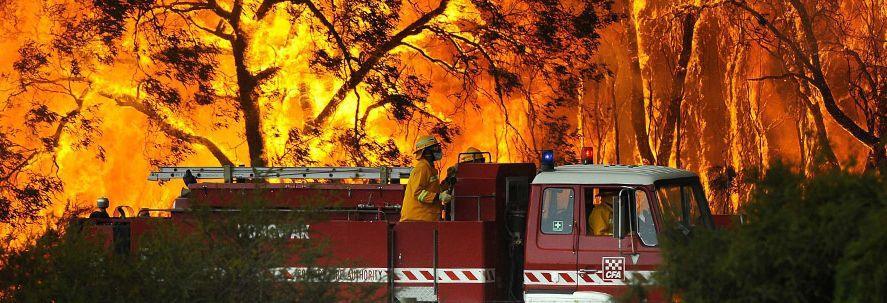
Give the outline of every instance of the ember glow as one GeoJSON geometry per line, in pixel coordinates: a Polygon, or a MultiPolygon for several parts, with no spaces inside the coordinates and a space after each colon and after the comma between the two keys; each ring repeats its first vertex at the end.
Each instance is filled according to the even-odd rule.
{"type": "Polygon", "coordinates": [[[554,149],[560,162],[577,162],[583,146],[593,147],[596,163],[655,164],[686,168],[702,175],[716,211],[734,211],[747,192],[740,180],[778,158],[797,163],[810,172],[827,165],[865,169],[870,157],[883,162],[885,121],[885,3],[881,0],[819,1],[575,1],[547,7],[544,1],[257,1],[96,0],[91,2],[55,0],[3,0],[0,69],[0,129],[3,133],[2,186],[7,221],[15,221],[24,205],[44,205],[28,211],[59,215],[67,204],[90,207],[98,196],[109,196],[112,206],[167,208],[182,186],[178,181],[160,185],[146,181],[147,173],[159,165],[218,166],[227,162],[252,166],[349,165],[409,165],[413,140],[424,133],[435,133],[446,140],[444,168],[455,162],[458,152],[472,146],[491,152],[495,161],[537,161],[540,149],[554,149]]]}

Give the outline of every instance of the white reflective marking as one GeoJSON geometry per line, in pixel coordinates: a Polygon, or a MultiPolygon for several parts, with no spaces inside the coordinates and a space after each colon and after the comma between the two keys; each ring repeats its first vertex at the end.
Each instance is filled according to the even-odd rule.
{"type": "MultiPolygon", "coordinates": [[[[525,270],[524,277],[524,285],[561,285],[559,286],[573,285],[586,286],[593,285],[597,286],[602,285],[627,285],[626,281],[622,280],[610,280],[602,278],[600,270],[594,273],[581,273],[573,271],[528,270],[525,270]],[[560,278],[560,274],[565,274],[571,277],[575,282],[569,282],[565,279],[560,278]]],[[[652,275],[653,271],[625,271],[625,276],[631,278],[639,275],[646,279],[650,279],[652,275]]]]}
{"type": "MultiPolygon", "coordinates": [[[[468,284],[495,283],[495,270],[492,268],[437,268],[437,283],[468,284]],[[451,277],[451,273],[455,278],[451,277]]],[[[387,283],[388,277],[388,268],[343,268],[327,269],[317,268],[312,270],[322,271],[325,270],[336,270],[333,282],[348,283],[387,283]]],[[[394,282],[398,284],[430,283],[434,283],[434,268],[394,268],[394,282]]],[[[275,273],[288,275],[291,281],[296,281],[308,271],[308,268],[302,267],[283,267],[270,269],[275,273]]]]}

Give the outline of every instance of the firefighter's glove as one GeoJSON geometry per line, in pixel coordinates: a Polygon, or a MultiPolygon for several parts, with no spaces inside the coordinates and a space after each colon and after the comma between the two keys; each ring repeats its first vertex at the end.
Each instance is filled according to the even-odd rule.
{"type": "Polygon", "coordinates": [[[452,201],[453,200],[453,196],[445,192],[441,192],[438,197],[441,202],[441,203],[446,204],[452,201]]]}

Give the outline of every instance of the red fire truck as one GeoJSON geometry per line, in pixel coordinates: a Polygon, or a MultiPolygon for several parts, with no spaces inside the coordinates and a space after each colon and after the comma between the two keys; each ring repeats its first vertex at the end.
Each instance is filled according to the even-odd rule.
{"type": "MultiPolygon", "coordinates": [[[[309,225],[304,237],[327,239],[332,260],[347,260],[348,268],[336,268],[340,273],[338,283],[377,283],[390,301],[449,302],[512,301],[539,302],[605,302],[626,289],[625,285],[632,279],[648,279],[661,260],[657,235],[667,229],[688,230],[695,226],[712,228],[714,224],[698,175],[688,171],[659,166],[589,165],[553,166],[554,154],[542,152],[541,171],[533,163],[458,163],[455,184],[452,188],[455,199],[448,207],[447,219],[437,222],[399,222],[399,211],[404,192],[400,179],[408,178],[410,167],[304,167],[272,168],[224,167],[165,167],[151,173],[149,180],[187,179],[188,193],[177,199],[170,210],[140,209],[137,216],[110,219],[114,224],[96,225],[112,235],[116,249],[131,250],[140,231],[155,220],[176,220],[187,217],[190,207],[198,204],[218,209],[237,209],[240,197],[259,192],[272,209],[297,209],[320,197],[338,202],[329,219],[309,225]],[[293,183],[243,182],[263,178],[302,180],[293,183]],[[169,212],[168,216],[150,217],[158,211],[169,212]],[[600,215],[608,225],[593,221],[600,215]],[[224,182],[197,182],[216,179],[224,182]],[[364,181],[337,181],[345,179],[364,181]]],[[[295,274],[304,269],[297,264],[288,264],[282,270],[295,274]]],[[[125,207],[118,207],[118,216],[125,217],[125,207]]]]}

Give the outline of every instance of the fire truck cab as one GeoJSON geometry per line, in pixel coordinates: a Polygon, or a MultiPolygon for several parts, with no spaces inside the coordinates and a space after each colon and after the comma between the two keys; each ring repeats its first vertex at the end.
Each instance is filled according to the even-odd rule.
{"type": "Polygon", "coordinates": [[[606,302],[622,292],[630,279],[648,279],[661,261],[658,234],[669,227],[688,231],[693,225],[712,227],[711,215],[698,176],[688,171],[665,167],[649,166],[599,165],[568,165],[541,172],[533,179],[528,210],[524,268],[524,301],[530,302],[606,302]]]}
{"type": "MultiPolygon", "coordinates": [[[[553,153],[543,153],[541,173],[533,163],[459,163],[447,218],[436,222],[399,222],[399,212],[405,188],[398,180],[409,177],[409,167],[384,168],[351,167],[327,168],[168,167],[152,173],[148,180],[162,181],[181,178],[187,182],[187,194],[175,200],[172,209],[141,209],[134,218],[118,210],[119,218],[82,219],[93,222],[98,233],[113,235],[113,247],[117,252],[136,251],[137,240],[150,224],[187,220],[192,206],[207,206],[223,215],[243,204],[242,197],[260,195],[271,211],[296,209],[318,199],[335,202],[335,207],[327,209],[330,215],[325,221],[311,224],[299,238],[326,240],[329,248],[328,265],[339,272],[337,283],[374,283],[389,302],[481,302],[485,301],[568,302],[602,302],[620,294],[630,279],[647,279],[661,261],[658,234],[671,228],[687,231],[694,226],[712,227],[712,218],[698,176],[688,171],[665,167],[612,165],[572,165],[553,167],[553,153]],[[303,182],[282,183],[254,182],[262,178],[299,179],[303,182]],[[340,182],[335,179],[364,179],[363,183],[340,182]],[[205,179],[225,180],[221,182],[199,182],[205,179]],[[168,213],[163,216],[150,216],[156,212],[168,213]]],[[[294,262],[275,269],[297,276],[304,266],[294,262]]]]}

